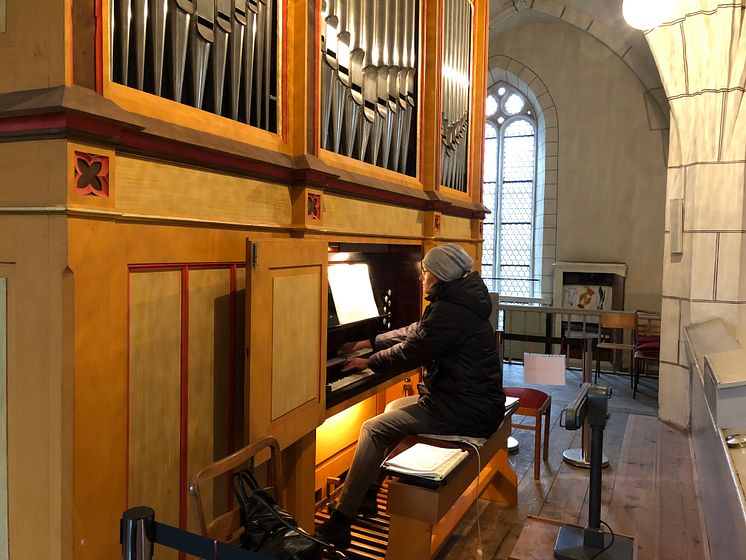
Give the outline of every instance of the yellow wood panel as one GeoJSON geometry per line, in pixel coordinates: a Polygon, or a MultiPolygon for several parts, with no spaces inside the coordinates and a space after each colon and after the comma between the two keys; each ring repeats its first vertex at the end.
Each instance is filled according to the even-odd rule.
{"type": "Polygon", "coordinates": [[[470,219],[453,216],[441,216],[441,228],[440,237],[450,239],[471,239],[471,224],[470,219]]]}
{"type": "Polygon", "coordinates": [[[71,546],[72,482],[73,409],[72,404],[73,372],[70,306],[72,302],[72,288],[66,268],[66,220],[60,217],[38,216],[4,216],[0,221],[0,248],[15,245],[15,263],[0,263],[0,276],[9,278],[7,359],[8,495],[9,542],[11,558],[39,558],[51,556],[50,551],[68,550],[71,546]]]}
{"type": "Polygon", "coordinates": [[[74,378],[74,534],[73,539],[75,560],[96,560],[113,556],[119,548],[107,534],[108,528],[117,522],[127,505],[128,447],[128,278],[125,228],[112,222],[100,222],[84,219],[69,219],[68,265],[73,272],[75,290],[74,309],[74,378]]]}
{"type": "MultiPolygon", "coordinates": [[[[74,520],[75,560],[96,560],[121,555],[116,537],[109,534],[109,528],[116,525],[128,502],[127,494],[128,310],[127,264],[170,262],[242,262],[245,257],[245,233],[231,229],[221,230],[127,223],[103,222],[87,219],[70,219],[69,265],[75,276],[75,451],[74,486],[75,513],[74,520]]],[[[17,238],[26,242],[29,234],[17,226],[5,230],[0,220],[0,262],[35,254],[39,250],[19,249],[14,253],[10,242],[17,238]]],[[[243,372],[245,276],[243,268],[238,268],[238,295],[236,372],[243,372]]],[[[243,377],[238,373],[238,388],[235,396],[236,416],[241,423],[236,428],[236,448],[243,444],[243,377]]],[[[28,507],[28,498],[17,492],[20,502],[21,512],[28,507]]],[[[42,288],[31,283],[35,302],[42,288]]],[[[39,390],[35,387],[32,402],[39,402],[39,390]]],[[[44,245],[60,236],[44,236],[44,245]]],[[[23,371],[42,371],[32,364],[23,371]]],[[[38,340],[32,350],[34,355],[39,355],[38,340]]],[[[34,455],[34,465],[39,463],[38,450],[34,455]]],[[[32,278],[42,276],[35,269],[32,278]]],[[[157,338],[162,334],[154,331],[151,336],[157,338]]]]}
{"type": "Polygon", "coordinates": [[[153,216],[180,217],[245,224],[268,225],[286,227],[290,225],[292,218],[291,200],[289,187],[202,170],[129,157],[117,157],[117,193],[116,208],[120,212],[153,216]]]}
{"type": "Polygon", "coordinates": [[[443,194],[448,198],[467,202],[471,202],[471,195],[466,192],[462,192],[446,186],[441,185],[439,191],[443,194]]]}
{"type": "Polygon", "coordinates": [[[421,177],[426,190],[434,190],[440,181],[441,127],[442,118],[441,111],[441,49],[440,45],[441,31],[439,24],[439,20],[442,9],[441,2],[426,2],[426,18],[420,22],[421,38],[421,54],[419,58],[420,72],[424,84],[429,84],[429,87],[424,87],[420,90],[418,107],[420,128],[418,138],[420,145],[420,159],[421,177]]]}
{"type": "Polygon", "coordinates": [[[273,280],[272,365],[272,404],[271,417],[273,421],[310,400],[319,398],[318,365],[320,358],[320,323],[319,319],[321,301],[318,296],[321,286],[321,279],[318,270],[312,270],[306,274],[278,275],[273,280]]]}
{"type": "Polygon", "coordinates": [[[358,440],[360,426],[364,421],[376,415],[376,397],[371,397],[327,419],[316,431],[316,465],[320,464],[336,453],[358,440]]]}
{"type": "Polygon", "coordinates": [[[324,415],[324,394],[326,330],[327,296],[326,282],[327,252],[325,242],[290,239],[273,239],[247,242],[247,269],[251,271],[247,281],[247,335],[248,361],[246,369],[248,384],[248,435],[250,441],[270,433],[276,437],[284,448],[315,430],[324,415]],[[290,297],[287,288],[292,284],[286,284],[279,294],[273,291],[277,277],[291,278],[299,275],[306,299],[300,303],[294,298],[294,305],[316,309],[317,316],[306,314],[297,309],[295,315],[279,297],[290,297]],[[280,371],[280,365],[274,366],[275,359],[297,372],[296,365],[290,365],[295,359],[298,344],[304,345],[307,356],[316,355],[316,363],[305,363],[299,374],[303,379],[294,379],[280,371]],[[306,383],[312,378],[316,380],[315,397],[308,401],[306,383]],[[291,339],[292,333],[310,335],[311,340],[301,341],[291,339]],[[294,395],[282,403],[276,391],[286,391],[294,395]],[[276,302],[284,317],[281,322],[273,318],[276,302]],[[285,414],[278,415],[278,411],[288,408],[288,402],[297,404],[285,414]],[[272,342],[274,336],[279,336],[283,347],[272,342]],[[282,376],[279,386],[273,379],[274,375],[282,376]],[[312,285],[318,290],[315,295],[309,293],[312,285]],[[310,345],[316,345],[318,354],[310,350],[310,345]],[[310,282],[308,275],[313,275],[318,281],[310,282]],[[294,326],[281,323],[296,323],[294,326]]]}
{"type": "Polygon", "coordinates": [[[161,522],[179,526],[180,385],[181,321],[181,273],[177,271],[134,273],[130,279],[130,324],[129,505],[149,505],[154,508],[161,522]]]}
{"type": "Polygon", "coordinates": [[[13,185],[17,188],[0,188],[0,206],[54,206],[66,204],[66,184],[64,179],[66,172],[67,160],[66,143],[62,140],[45,140],[43,141],[11,142],[0,143],[0,159],[3,163],[2,170],[2,182],[6,185],[13,185]]]}
{"type": "MultiPolygon", "coordinates": [[[[216,460],[229,454],[228,435],[229,363],[230,269],[197,269],[189,271],[188,400],[188,417],[187,472],[189,478],[200,469],[216,460]]],[[[213,495],[213,481],[202,488],[203,502],[208,519],[214,517],[215,511],[224,512],[226,491],[222,479],[213,495]]],[[[189,508],[189,530],[199,530],[191,507],[189,508]]]]}
{"type": "Polygon", "coordinates": [[[311,152],[312,146],[308,146],[309,128],[313,112],[308,110],[309,104],[313,108],[313,100],[308,100],[305,94],[308,90],[308,80],[313,73],[307,68],[309,40],[308,36],[313,24],[310,20],[315,15],[308,7],[308,2],[301,0],[292,0],[288,2],[287,47],[287,58],[288,62],[287,81],[287,105],[288,109],[287,120],[284,125],[288,130],[288,140],[291,144],[293,153],[297,155],[311,152]]]}
{"type": "Polygon", "coordinates": [[[245,424],[244,419],[246,415],[244,399],[246,386],[243,374],[245,370],[245,354],[244,348],[246,337],[246,319],[245,315],[246,305],[246,268],[237,268],[236,273],[236,312],[235,353],[235,382],[234,401],[236,420],[234,439],[232,443],[234,450],[242,447],[247,436],[244,432],[245,424]]]}
{"type": "Polygon", "coordinates": [[[65,27],[70,0],[61,1],[39,0],[26,0],[22,2],[6,2],[5,32],[0,34],[0,93],[46,88],[63,85],[69,65],[65,50],[65,27]]]}
{"type": "MultiPolygon", "coordinates": [[[[422,183],[416,178],[362,161],[355,159],[323,149],[319,151],[319,159],[333,167],[339,169],[341,173],[348,171],[353,173],[418,189],[423,189],[422,183]]],[[[342,175],[344,180],[346,175],[342,175]]]]}
{"type": "Polygon", "coordinates": [[[104,79],[104,95],[126,110],[180,126],[211,133],[217,136],[253,145],[276,152],[289,153],[289,146],[283,142],[280,135],[203,110],[132,88],[104,79]]]}
{"type": "Polygon", "coordinates": [[[357,233],[381,236],[422,237],[424,216],[422,211],[390,205],[346,198],[326,193],[323,199],[323,207],[324,225],[326,229],[341,232],[357,233]]]}
{"type": "MultiPolygon", "coordinates": [[[[131,264],[144,263],[162,263],[219,262],[242,262],[245,258],[245,248],[246,232],[231,229],[222,231],[214,229],[210,230],[199,227],[175,227],[171,224],[165,225],[127,224],[123,229],[121,225],[114,229],[122,239],[116,240],[106,237],[111,242],[123,243],[122,250],[126,251],[126,262],[131,264]]],[[[263,234],[254,234],[259,238],[263,234]]]]}

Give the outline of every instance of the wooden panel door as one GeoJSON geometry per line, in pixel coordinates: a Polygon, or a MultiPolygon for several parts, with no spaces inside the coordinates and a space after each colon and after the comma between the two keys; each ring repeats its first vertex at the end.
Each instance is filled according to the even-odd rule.
{"type": "Polygon", "coordinates": [[[281,447],[285,448],[313,430],[323,421],[325,409],[325,380],[327,312],[327,247],[325,242],[293,239],[247,241],[246,396],[249,442],[270,433],[279,440],[281,447]]]}

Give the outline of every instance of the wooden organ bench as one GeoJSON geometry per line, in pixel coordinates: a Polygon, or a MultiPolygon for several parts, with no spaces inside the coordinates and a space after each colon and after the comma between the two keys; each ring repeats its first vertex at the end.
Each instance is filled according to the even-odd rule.
{"type": "MultiPolygon", "coordinates": [[[[491,435],[479,450],[479,457],[474,452],[457,467],[444,483],[434,489],[406,482],[400,478],[393,478],[389,484],[387,510],[390,517],[388,546],[386,558],[394,560],[424,560],[435,556],[460,520],[479,497],[491,500],[506,506],[517,505],[517,476],[508,459],[507,439],[511,432],[512,416],[518,406],[516,402],[507,407],[503,421],[497,431],[491,435]],[[476,472],[481,465],[478,477],[476,472]]],[[[427,442],[427,437],[418,436],[416,440],[427,442]]],[[[437,444],[439,440],[433,439],[429,443],[437,444]]]]}

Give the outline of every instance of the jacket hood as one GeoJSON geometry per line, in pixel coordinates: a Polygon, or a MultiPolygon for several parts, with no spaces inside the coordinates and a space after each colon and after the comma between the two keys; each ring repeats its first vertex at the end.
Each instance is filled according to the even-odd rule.
{"type": "Polygon", "coordinates": [[[480,276],[477,272],[471,272],[465,276],[450,282],[439,282],[434,293],[425,298],[432,302],[439,300],[447,301],[451,303],[465,307],[469,309],[482,319],[489,319],[492,308],[492,304],[486,287],[480,276]]]}

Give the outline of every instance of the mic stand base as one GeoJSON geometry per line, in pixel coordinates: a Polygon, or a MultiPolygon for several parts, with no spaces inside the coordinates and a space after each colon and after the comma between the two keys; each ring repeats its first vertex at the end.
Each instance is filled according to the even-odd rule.
{"type": "MultiPolygon", "coordinates": [[[[612,535],[608,533],[603,533],[604,543],[602,548],[594,548],[586,547],[584,543],[585,529],[574,526],[565,525],[560,528],[554,548],[554,558],[558,560],[590,560],[611,542],[612,535]]],[[[609,549],[597,556],[595,560],[633,560],[633,539],[615,534],[613,542],[609,549]]]]}
{"type": "MultiPolygon", "coordinates": [[[[590,460],[586,460],[584,457],[584,453],[582,448],[571,448],[563,451],[563,461],[575,467],[590,468],[590,460]]],[[[601,464],[602,468],[606,468],[609,464],[608,456],[602,455],[602,460],[601,464]]]]}

